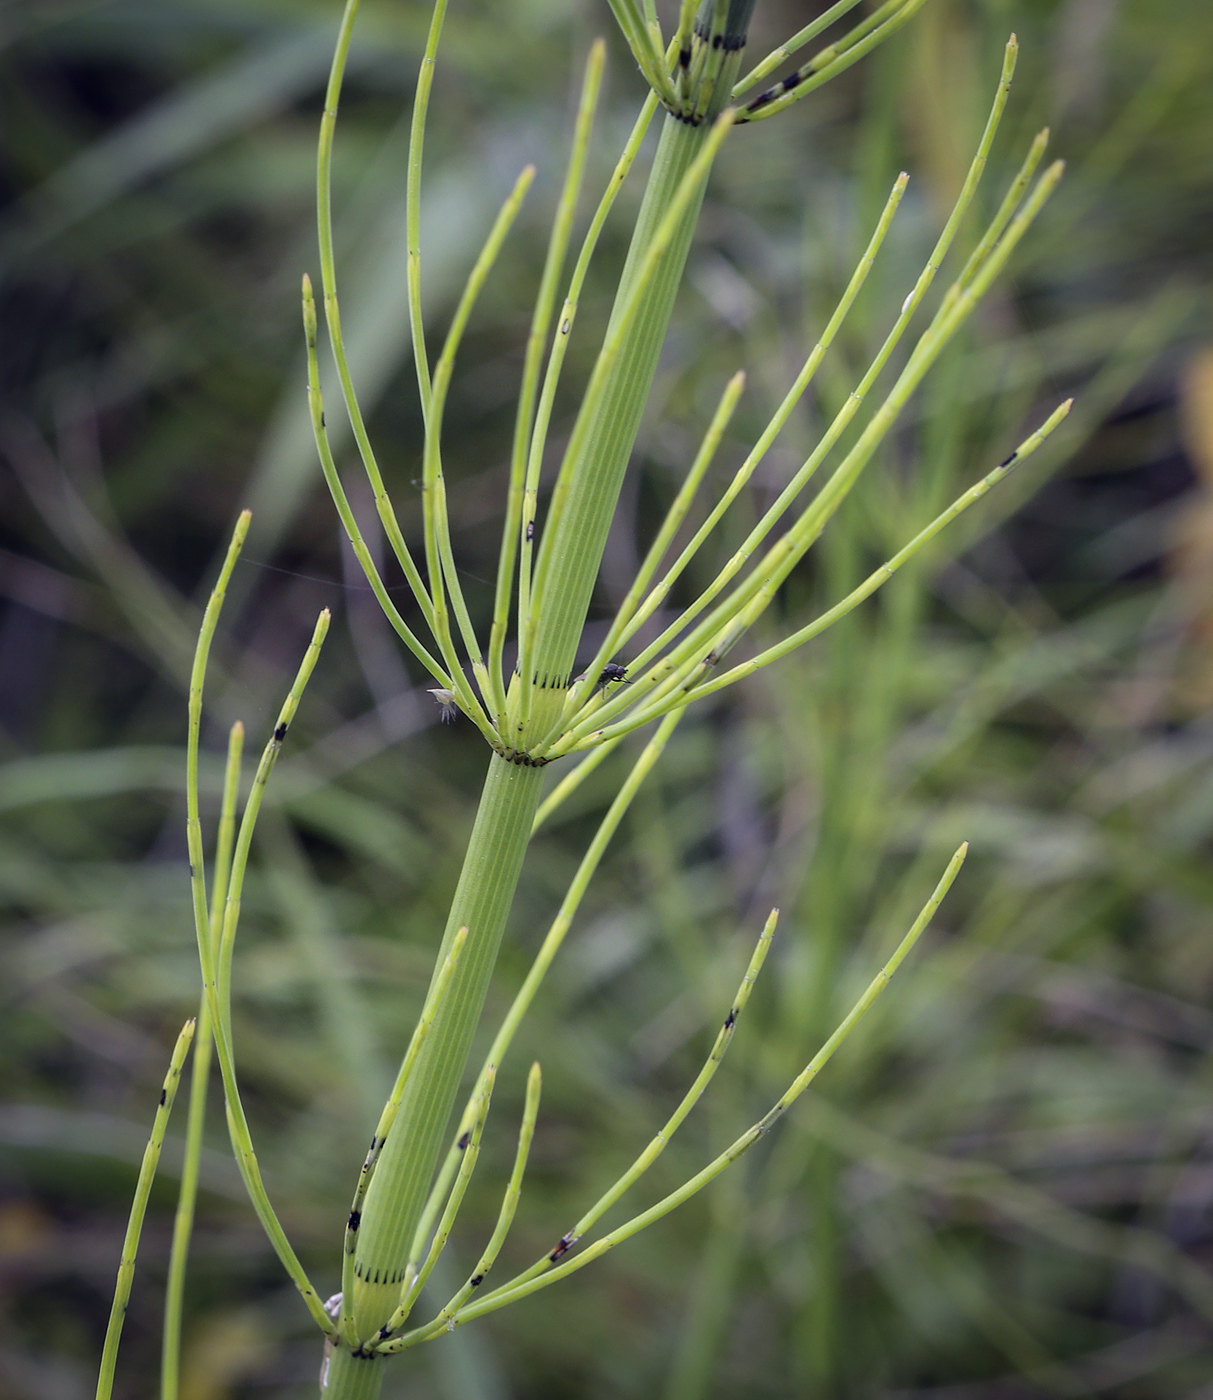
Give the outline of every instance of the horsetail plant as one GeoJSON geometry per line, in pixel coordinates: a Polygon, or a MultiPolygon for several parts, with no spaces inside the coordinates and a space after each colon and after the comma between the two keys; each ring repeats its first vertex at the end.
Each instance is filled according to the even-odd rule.
{"type": "MultiPolygon", "coordinates": [[[[1006,265],[1062,176],[1060,161],[1037,176],[1048,133],[1037,136],[993,218],[923,328],[910,330],[973,202],[1007,101],[1018,49],[1011,36],[988,120],[949,219],[872,360],[805,460],[714,579],[643,648],[631,647],[742,492],[808,389],[861,291],[893,223],[909,179],[899,175],[848,285],[769,424],[675,557],[667,558],[702,496],[715,455],[745,388],[741,371],[728,380],[685,479],[594,654],[584,652],[583,630],[616,503],[641,421],[715,156],[737,127],[775,116],[853,64],[912,18],[926,0],[888,0],[772,86],[748,95],[859,3],[841,0],[742,76],[741,67],[754,0],[682,0],[668,39],[651,0],[609,0],[632,55],[651,89],[566,273],[601,85],[605,45],[591,48],[527,341],[510,456],[503,531],[486,646],[462,591],[451,541],[442,450],[444,413],[461,338],[535,174],[524,169],[492,225],[432,365],[421,322],[420,189],[427,110],[447,0],[436,0],[416,89],[408,164],[407,273],[415,368],[424,425],[421,556],[415,559],[394,512],[356,396],[343,340],[334,257],[330,184],[336,113],[359,0],[347,0],[325,99],[317,163],[321,301],[341,395],[384,534],[406,579],[428,640],[394,603],[351,508],[328,439],[319,363],[319,315],[310,278],[302,280],[310,413],[322,470],[353,550],[393,629],[434,681],[434,698],[476,725],[491,750],[485,784],[425,1002],[359,1174],[345,1230],[341,1291],[323,1304],[286,1238],[261,1181],[236,1076],[230,1012],[232,959],[251,840],[264,791],[329,623],[325,612],[265,749],[237,824],[242,730],[233,729],[210,895],[207,891],[197,789],[203,676],[225,589],[248,526],[242,515],[203,623],[190,691],[188,835],[202,981],[184,1177],[170,1269],[162,1395],[177,1396],[181,1300],[211,1045],[219,1064],[236,1162],[271,1242],[326,1340],[321,1386],[327,1400],[374,1400],[387,1356],[408,1350],[562,1279],[688,1200],[766,1134],[826,1064],[916,943],[957,874],[967,849],[962,845],[896,952],[787,1091],[744,1135],[678,1189],[574,1254],[579,1242],[655,1162],[716,1074],[771,943],[778,913],[772,910],[705,1064],[668,1122],[619,1180],[526,1271],[485,1290],[515,1214],[540,1105],[540,1066],[531,1067],[516,1155],[496,1225],[471,1275],[428,1322],[409,1324],[446,1242],[477,1161],[497,1072],[571,925],[607,845],[690,703],[728,688],[801,646],[849,613],[1044,442],[1069,412],[1069,401],[848,595],[792,634],[722,671],[721,663],[762,617],[892,431],[907,402],[1006,265]],[[597,828],[529,972],[495,1037],[452,1134],[451,1119],[530,835],[629,733],[657,723],[597,828]],[[544,513],[539,488],[555,400],[588,269],[603,227],[659,107],[665,108],[660,137],[611,313],[544,513]],[[541,801],[545,765],[576,753],[582,758],[541,801]],[[895,360],[899,367],[890,387],[876,387],[895,360]],[[517,661],[505,663],[512,630],[517,661]]],[[[110,1343],[98,1400],[113,1380],[110,1343]]]]}

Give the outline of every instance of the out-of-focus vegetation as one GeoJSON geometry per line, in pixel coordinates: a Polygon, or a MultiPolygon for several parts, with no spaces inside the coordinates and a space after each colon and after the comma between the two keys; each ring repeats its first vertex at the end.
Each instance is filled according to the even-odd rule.
{"type": "MultiPolygon", "coordinates": [[[[1003,182],[1027,135],[1047,121],[1071,174],[1002,289],[940,371],[784,602],[789,615],[836,597],[1071,391],[1079,403],[1063,434],[925,563],[820,642],[688,720],[614,850],[498,1090],[495,1116],[514,1121],[530,1057],[543,1060],[546,1093],[515,1245],[522,1263],[550,1244],[649,1136],[697,1063],[767,906],[782,905],[781,938],[725,1069],[655,1175],[677,1182],[777,1094],[911,915],[960,838],[974,849],[932,940],[772,1142],[691,1207],[562,1287],[430,1347],[388,1379],[397,1396],[520,1397],[1169,1396],[1213,1394],[1213,1009],[1213,730],[1213,341],[1208,290],[1213,194],[1213,10],[1195,0],[935,0],[890,46],[782,119],[735,134],[721,161],[601,587],[615,593],[728,373],[750,371],[733,454],[784,391],[899,168],[913,176],[898,230],[809,406],[764,467],[754,508],[768,500],[898,306],[959,181],[1012,27],[1023,57],[994,165],[1003,182]]],[[[236,1042],[268,1184],[314,1278],[336,1288],[343,1211],[384,1084],[416,1013],[459,864],[485,753],[470,724],[445,729],[346,553],[318,474],[304,404],[298,276],[316,268],[311,205],[315,130],[338,6],[316,0],[9,0],[0,10],[0,138],[6,206],[1,224],[0,885],[5,945],[0,1126],[0,1393],[49,1400],[90,1396],[129,1197],[172,1038],[197,998],[182,819],[184,685],[199,607],[237,508],[254,508],[254,530],[231,592],[209,719],[214,793],[225,724],[241,716],[258,744],[321,604],[338,620],[274,783],[237,962],[236,1042]]],[[[453,3],[427,147],[426,316],[440,330],[465,264],[519,164],[540,166],[532,207],[476,314],[448,413],[450,502],[471,601],[487,607],[516,383],[546,214],[567,142],[570,73],[610,16],[590,0],[453,3]]],[[[425,5],[366,0],[339,127],[336,208],[351,353],[403,521],[415,523],[419,433],[404,304],[403,151],[425,5]]],[[[242,1198],[215,1098],[187,1311],[186,1400],[312,1394],[319,1348],[242,1198]]],[[[529,862],[492,1005],[506,1004],[611,782],[605,770],[541,837],[529,862]]],[[[155,1394],[161,1293],[174,1200],[176,1122],[149,1217],[119,1369],[120,1394],[155,1394]]],[[[604,176],[642,89],[617,48],[596,162],[604,176]]],[[[477,1217],[486,1234],[512,1143],[490,1120],[477,1217]]],[[[807,6],[762,0],[752,48],[798,27],[807,6]]],[[[586,305],[603,315],[628,223],[619,219],[586,305]]],[[[454,1242],[461,1269],[482,1243],[469,1223],[454,1242]]]]}

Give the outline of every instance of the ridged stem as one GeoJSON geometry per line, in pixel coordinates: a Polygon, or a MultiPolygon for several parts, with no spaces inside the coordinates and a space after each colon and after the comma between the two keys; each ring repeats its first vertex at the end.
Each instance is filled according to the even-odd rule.
{"type": "Polygon", "coordinates": [[[468,927],[467,941],[406,1086],[393,1127],[383,1145],[365,1201],[355,1253],[353,1314],[357,1337],[371,1340],[398,1305],[412,1239],[440,1156],[445,1147],[449,1120],[489,983],[535,815],[542,782],[541,769],[492,757],[437,963],[440,968],[460,927],[468,927]]]}
{"type": "MultiPolygon", "coordinates": [[[[562,465],[537,562],[533,614],[536,629],[529,662],[535,686],[563,690],[568,683],[616,503],[650,389],[702,201],[707,174],[680,219],[675,236],[652,278],[628,337],[626,352],[618,356],[601,394],[587,400],[573,433],[568,455],[562,465]]],[[[609,341],[652,239],[684,175],[708,138],[710,128],[666,117],[607,333],[609,341]]]]}
{"type": "Polygon", "coordinates": [[[343,1348],[337,1348],[327,1354],[323,1363],[321,1393],[323,1400],[377,1400],[383,1382],[384,1362],[379,1358],[357,1356],[343,1348]]]}

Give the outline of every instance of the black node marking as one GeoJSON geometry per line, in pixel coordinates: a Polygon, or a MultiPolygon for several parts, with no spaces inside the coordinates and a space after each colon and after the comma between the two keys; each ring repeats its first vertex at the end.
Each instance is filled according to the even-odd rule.
{"type": "Polygon", "coordinates": [[[798,72],[796,72],[785,78],[782,83],[783,90],[786,92],[791,91],[797,87],[804,79],[804,75],[798,72]]]}
{"type": "Polygon", "coordinates": [[[746,45],[748,38],[748,34],[730,36],[726,35],[724,39],[724,46],[727,52],[734,52],[743,49],[746,45]]]}
{"type": "Polygon", "coordinates": [[[691,48],[685,47],[679,51],[679,65],[685,69],[689,68],[691,59],[691,48]]]}
{"type": "Polygon", "coordinates": [[[713,35],[711,45],[713,49],[720,49],[724,43],[724,36],[718,33],[713,35]]]}
{"type": "Polygon", "coordinates": [[[725,1019],[724,1026],[726,1030],[730,1029],[735,1025],[737,1018],[737,1008],[732,1008],[725,1019]]]}
{"type": "Polygon", "coordinates": [[[527,541],[533,540],[535,527],[534,526],[534,520],[529,520],[526,527],[525,537],[527,541]]]}
{"type": "Polygon", "coordinates": [[[167,1098],[167,1090],[162,1088],[159,1099],[159,1105],[164,1108],[167,1098]]]}
{"type": "Polygon", "coordinates": [[[472,1276],[469,1281],[470,1286],[474,1288],[480,1286],[484,1278],[484,1273],[479,1273],[472,1276]]]}
{"type": "Polygon", "coordinates": [[[320,424],[322,428],[326,428],[326,422],[325,413],[322,411],[320,415],[320,424]]]}
{"type": "Polygon", "coordinates": [[[280,744],[285,738],[289,727],[287,722],[281,722],[275,729],[273,733],[273,739],[280,744]]]}
{"type": "Polygon", "coordinates": [[[470,1140],[470,1132],[466,1131],[458,1138],[457,1145],[460,1150],[464,1150],[468,1147],[470,1140]]]}
{"type": "Polygon", "coordinates": [[[1018,456],[1018,451],[1013,451],[1004,461],[999,464],[999,469],[1004,469],[1012,464],[1018,456]]]}
{"type": "Polygon", "coordinates": [[[575,1237],[570,1234],[566,1234],[561,1239],[549,1256],[550,1262],[556,1262],[570,1249],[575,1242],[575,1237]]]}
{"type": "Polygon", "coordinates": [[[355,1232],[360,1228],[361,1212],[357,1210],[351,1211],[348,1220],[347,1227],[351,1232],[355,1232]]]}
{"type": "Polygon", "coordinates": [[[772,90],[767,90],[749,103],[746,109],[748,111],[756,111],[767,105],[774,100],[776,93],[772,90]]]}

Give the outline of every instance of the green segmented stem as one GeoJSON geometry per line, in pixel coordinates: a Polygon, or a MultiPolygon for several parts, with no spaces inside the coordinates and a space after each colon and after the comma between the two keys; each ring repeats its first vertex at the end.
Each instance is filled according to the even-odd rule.
{"type": "Polygon", "coordinates": [[[348,1345],[355,1342],[353,1321],[354,1261],[365,1198],[385,1142],[395,1122],[404,1090],[412,1073],[416,1058],[432,1026],[436,1011],[444,1002],[450,981],[466,943],[468,930],[466,925],[457,931],[449,952],[440,965],[398,1073],[393,1089],[379,1119],[359,1177],[346,1227],[342,1279],[342,1304],[339,1319],[339,1331],[348,1345]]]}
{"type": "MultiPolygon", "coordinates": [[[[606,849],[640,787],[660,757],[681,716],[673,715],[661,724],[636,761],[595,833],[528,973],[494,1039],[476,1085],[501,1064],[568,931],[606,849]]],[[[408,1254],[409,1261],[415,1261],[424,1249],[438,1211],[446,1199],[462,1159],[462,1139],[472,1128],[477,1110],[478,1086],[472,1093],[460,1121],[455,1138],[419,1216],[408,1254]]]]}
{"type": "MultiPolygon", "coordinates": [[[[519,546],[524,549],[526,562],[519,583],[529,581],[529,541],[520,538],[526,475],[544,352],[551,326],[557,290],[571,237],[573,220],[582,184],[593,123],[600,95],[605,57],[605,44],[599,39],[592,45],[585,72],[565,177],[552,226],[526,346],[511,455],[510,480],[499,557],[489,649],[488,670],[499,731],[506,732],[505,687],[502,658],[511,611],[511,595],[519,546]]],[[[558,338],[567,340],[571,325],[567,305],[558,338]]]]}
{"type": "MultiPolygon", "coordinates": [[[[724,117],[710,131],[667,117],[610,324],[557,481],[537,561],[531,609],[522,638],[522,687],[556,692],[562,702],[605,544],[610,522],[655,370],[712,162],[730,124],[724,117]]],[[[535,716],[546,729],[555,715],[535,716]]]]}
{"type": "Polygon", "coordinates": [[[376,1400],[381,1390],[384,1367],[381,1361],[370,1354],[341,1347],[335,1347],[328,1343],[321,1373],[321,1396],[326,1400],[376,1400]]]}
{"type": "Polygon", "coordinates": [[[149,1198],[182,1068],[195,1030],[195,1021],[190,1019],[179,1034],[163,1085],[149,1140],[144,1152],[122,1248],[117,1278],[103,1349],[96,1392],[96,1400],[110,1400],[113,1388],[118,1348],[132,1285],[138,1246],[149,1198]]]}
{"type": "MultiPolygon", "coordinates": [[[[610,523],[651,384],[714,156],[739,113],[723,110],[731,94],[746,91],[854,5],[843,0],[736,81],[753,0],[704,0],[679,3],[676,35],[665,52],[654,0],[610,0],[652,93],[586,234],[555,335],[550,334],[556,286],[567,250],[601,71],[601,50],[591,53],[566,176],[531,325],[511,457],[509,499],[485,666],[459,585],[447,523],[440,443],[442,409],[459,336],[523,189],[517,186],[471,275],[431,381],[420,318],[418,200],[425,118],[445,0],[434,11],[414,107],[408,183],[408,293],[425,428],[424,506],[429,589],[420,600],[442,656],[430,666],[495,746],[425,1007],[362,1172],[347,1230],[339,1327],[321,1323],[336,1347],[325,1366],[330,1400],[371,1400],[382,1372],[371,1357],[408,1348],[562,1278],[688,1199],[770,1129],[854,1027],[924,928],[964,858],[960,850],[912,930],[860,1001],[768,1115],[695,1178],[570,1261],[562,1255],[651,1165],[714,1075],[771,935],[769,922],[738,998],[700,1075],[656,1139],[543,1262],[487,1295],[477,1291],[512,1222],[538,1108],[538,1071],[533,1068],[516,1159],[495,1229],[478,1266],[432,1322],[397,1338],[450,1232],[476,1160],[494,1076],[574,918],[607,844],[694,694],[708,694],[781,656],[848,612],[1006,473],[1010,460],[978,483],[826,616],[711,683],[707,672],[757,618],[840,505],[926,372],[1004,265],[1061,173],[1051,169],[1019,206],[1044,147],[1039,143],[889,392],[818,494],[774,545],[764,543],[853,419],[926,294],[977,186],[1015,63],[1012,37],[993,113],[952,217],[876,359],[816,449],[717,579],[632,667],[634,687],[605,693],[597,681],[602,666],[652,615],[782,429],[857,296],[905,186],[900,178],[863,262],[781,408],[688,547],[655,585],[658,569],[702,482],[742,387],[740,377],[730,382],[692,468],[584,679],[568,687],[610,523]],[[530,833],[632,729],[661,715],[661,722],[599,826],[528,974],[496,1036],[441,1168],[454,1106],[530,833]],[[590,255],[659,97],[670,108],[605,336],[565,452],[544,527],[535,543],[539,481],[555,395],[590,255]],[[589,746],[598,748],[539,805],[539,766],[549,758],[589,746]],[[501,667],[515,562],[518,574],[519,672],[507,686],[501,667]],[[483,706],[461,671],[447,613],[448,590],[460,640],[471,659],[483,706]],[[548,364],[540,386],[540,363],[549,336],[548,364]],[[754,570],[733,582],[753,555],[754,570]]],[[[926,0],[889,0],[780,85],[750,101],[741,120],[770,115],[842,71],[912,17],[926,0]]],[[[227,922],[211,957],[217,1042],[228,1086],[231,933],[227,922]]],[[[315,363],[313,308],[309,361],[315,426],[326,473],[333,481],[315,363]]],[[[1067,404],[1012,456],[1021,460],[1061,420],[1067,404]]],[[[337,63],[326,109],[328,152],[340,78],[337,63]]],[[[242,860],[238,849],[232,881],[237,907],[242,860]]]]}
{"type": "Polygon", "coordinates": [[[394,1128],[384,1145],[367,1194],[354,1263],[354,1321],[358,1337],[373,1338],[397,1306],[412,1239],[428,1193],[475,1028],[478,1021],[522,863],[542,785],[541,769],[492,755],[479,808],[439,954],[440,967],[460,927],[468,927],[466,945],[404,1091],[394,1128]]]}
{"type": "Polygon", "coordinates": [[[382,1341],[404,1324],[447,1243],[478,1159],[483,1130],[489,1109],[495,1080],[495,1068],[490,1066],[479,1080],[474,1098],[475,1107],[471,1130],[461,1137],[458,1145],[461,1155],[459,1167],[425,1258],[419,1265],[410,1260],[399,1294],[400,1302],[378,1334],[382,1341]]]}
{"type": "MultiPolygon", "coordinates": [[[[548,361],[528,449],[520,530],[521,537],[517,611],[520,648],[524,643],[525,623],[531,612],[531,580],[540,475],[556,393],[578,311],[584,282],[604,224],[638,152],[658,105],[656,96],[650,93],[632,130],[588,228],[572,273],[548,361]]],[[[526,721],[526,696],[521,695],[519,715],[508,732],[512,741],[521,743],[526,721]]],[[[525,669],[525,654],[520,654],[519,669],[525,669]]]]}

